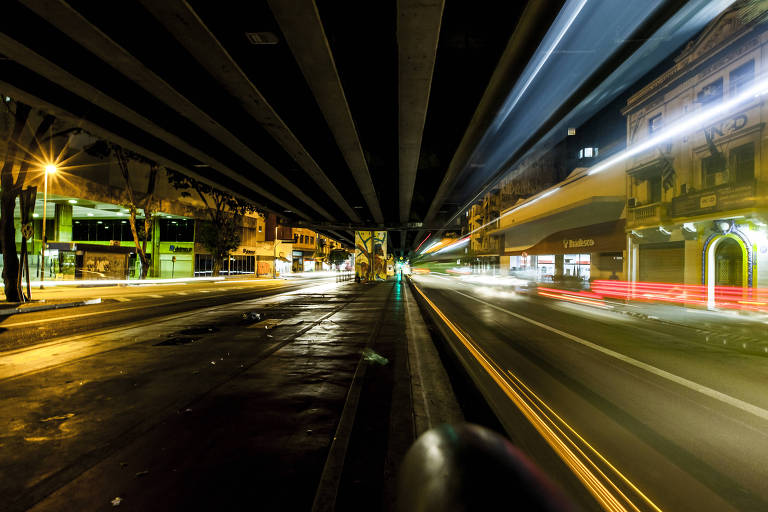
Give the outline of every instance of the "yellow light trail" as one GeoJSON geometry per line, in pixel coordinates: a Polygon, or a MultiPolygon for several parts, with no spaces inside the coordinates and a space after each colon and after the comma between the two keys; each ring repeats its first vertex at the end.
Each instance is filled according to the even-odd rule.
{"type": "Polygon", "coordinates": [[[542,407],[548,411],[590,451],[640,497],[651,510],[661,512],[660,508],[613,465],[593,447],[525,385],[520,379],[510,372],[511,379],[473,340],[452,322],[448,318],[425,294],[419,287],[414,284],[415,289],[484,369],[493,380],[569,468],[601,506],[607,511],[637,511],[641,510],[599,467],[556,422],[545,413],[542,407]]]}

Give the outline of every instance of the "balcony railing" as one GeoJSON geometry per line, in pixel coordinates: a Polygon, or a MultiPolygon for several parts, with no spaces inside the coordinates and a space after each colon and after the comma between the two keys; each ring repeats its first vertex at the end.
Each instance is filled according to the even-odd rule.
{"type": "Polygon", "coordinates": [[[643,220],[651,218],[657,217],[659,212],[659,203],[650,205],[638,207],[633,210],[633,216],[635,220],[643,220]]]}
{"type": "Polygon", "coordinates": [[[652,203],[654,204],[643,205],[629,208],[628,215],[628,224],[632,226],[662,223],[666,217],[666,206],[661,203],[652,203]]]}

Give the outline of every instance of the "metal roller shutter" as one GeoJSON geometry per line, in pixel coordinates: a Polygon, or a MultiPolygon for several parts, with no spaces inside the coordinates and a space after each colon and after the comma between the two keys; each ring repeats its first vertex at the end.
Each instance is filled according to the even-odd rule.
{"type": "Polygon", "coordinates": [[[645,282],[682,283],[684,278],[684,242],[676,242],[641,245],[639,248],[639,280],[645,282]]]}

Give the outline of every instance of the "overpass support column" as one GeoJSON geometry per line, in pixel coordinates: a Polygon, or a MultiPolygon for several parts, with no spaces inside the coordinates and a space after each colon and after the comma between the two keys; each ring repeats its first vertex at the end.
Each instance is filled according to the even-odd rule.
{"type": "Polygon", "coordinates": [[[554,273],[553,277],[555,282],[560,280],[564,274],[564,255],[554,255],[554,273]]]}
{"type": "Polygon", "coordinates": [[[388,235],[387,231],[355,231],[355,272],[361,279],[371,281],[385,281],[387,278],[387,249],[388,235]]]}
{"type": "Polygon", "coordinates": [[[72,223],[73,207],[69,204],[57,204],[55,206],[54,227],[53,240],[63,242],[72,242],[72,223]]]}

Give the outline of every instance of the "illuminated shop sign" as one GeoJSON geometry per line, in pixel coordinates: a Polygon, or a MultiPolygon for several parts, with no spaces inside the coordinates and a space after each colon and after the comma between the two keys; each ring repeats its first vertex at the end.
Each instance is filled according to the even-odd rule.
{"type": "Polygon", "coordinates": [[[594,247],[595,243],[594,239],[584,239],[580,238],[576,240],[572,239],[563,239],[563,247],[566,249],[573,248],[594,247]]]}

